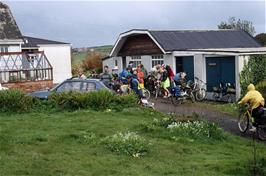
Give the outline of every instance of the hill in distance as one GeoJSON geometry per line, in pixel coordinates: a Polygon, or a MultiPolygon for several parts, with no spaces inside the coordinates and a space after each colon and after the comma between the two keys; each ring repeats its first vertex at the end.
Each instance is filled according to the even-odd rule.
{"type": "Polygon", "coordinates": [[[91,52],[99,52],[103,57],[108,56],[112,49],[113,45],[105,45],[101,46],[88,47],[78,48],[73,48],[72,51],[72,58],[71,56],[72,61],[72,65],[76,65],[79,64],[84,60],[85,60],[87,55],[91,52]]]}

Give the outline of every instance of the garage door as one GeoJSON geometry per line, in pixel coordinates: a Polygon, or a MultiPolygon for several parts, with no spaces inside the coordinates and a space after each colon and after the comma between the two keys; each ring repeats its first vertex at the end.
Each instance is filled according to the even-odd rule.
{"type": "Polygon", "coordinates": [[[187,80],[194,80],[194,57],[192,56],[186,56],[182,57],[176,57],[176,73],[183,72],[184,70],[187,74],[187,80]]]}
{"type": "Polygon", "coordinates": [[[231,57],[206,57],[206,63],[207,83],[207,89],[208,91],[212,91],[212,87],[217,86],[222,82],[223,83],[228,83],[235,84],[235,57],[233,56],[229,56],[231,57]]]}

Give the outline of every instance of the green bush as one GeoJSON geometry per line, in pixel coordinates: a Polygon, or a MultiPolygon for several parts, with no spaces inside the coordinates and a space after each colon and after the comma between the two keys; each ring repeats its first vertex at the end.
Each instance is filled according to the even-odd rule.
{"type": "Polygon", "coordinates": [[[260,82],[256,85],[256,88],[262,95],[266,100],[266,80],[264,80],[260,82]]]}
{"type": "Polygon", "coordinates": [[[102,140],[102,142],[105,146],[109,150],[118,154],[123,154],[134,157],[139,157],[143,156],[148,153],[149,149],[149,143],[142,137],[133,132],[129,132],[125,133],[119,133],[112,136],[107,137],[102,140]]]}
{"type": "Polygon", "coordinates": [[[240,78],[241,94],[243,96],[245,95],[247,87],[250,83],[253,83],[255,85],[262,81],[266,79],[266,69],[265,71],[266,65],[266,55],[252,55],[248,61],[248,62],[244,64],[244,67],[240,74],[240,78]]]}
{"type": "Polygon", "coordinates": [[[33,98],[28,96],[23,92],[19,90],[15,89],[10,89],[8,90],[4,90],[0,91],[0,112],[23,112],[31,110],[34,104],[34,100],[33,98]]]}
{"type": "Polygon", "coordinates": [[[54,106],[55,107],[62,109],[68,110],[72,110],[83,109],[88,108],[96,110],[103,110],[108,108],[117,109],[117,110],[122,109],[127,107],[136,106],[137,102],[135,97],[131,95],[123,96],[119,96],[112,93],[113,92],[102,90],[104,91],[99,91],[83,93],[79,92],[70,92],[56,93],[52,94],[49,98],[49,100],[54,106]]]}
{"type": "Polygon", "coordinates": [[[59,110],[67,110],[71,111],[81,109],[89,109],[98,110],[113,109],[119,111],[125,108],[137,106],[137,97],[133,95],[127,95],[119,96],[109,91],[103,90],[104,91],[85,92],[87,93],[81,92],[72,92],[54,93],[49,97],[48,101],[42,101],[32,97],[28,96],[20,90],[11,89],[7,90],[0,91],[0,108],[1,106],[0,112],[16,112],[35,111],[52,110],[50,109],[59,110]]]}
{"type": "Polygon", "coordinates": [[[71,92],[55,93],[50,96],[49,99],[54,106],[57,107],[68,110],[75,110],[80,109],[89,108],[97,110],[102,109],[106,109],[110,104],[114,98],[115,95],[108,91],[96,91],[94,92],[88,92],[84,93],[80,92],[71,92]]]}
{"type": "Polygon", "coordinates": [[[138,98],[134,95],[136,94],[124,94],[126,95],[116,96],[115,97],[112,102],[111,104],[111,108],[116,110],[119,111],[126,108],[135,107],[137,104],[138,98]]]}

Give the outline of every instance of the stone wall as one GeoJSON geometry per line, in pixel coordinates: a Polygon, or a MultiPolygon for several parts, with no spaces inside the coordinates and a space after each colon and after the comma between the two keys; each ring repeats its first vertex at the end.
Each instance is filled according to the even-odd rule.
{"type": "Polygon", "coordinates": [[[47,80],[43,81],[43,80],[41,81],[28,81],[22,82],[6,83],[2,83],[3,88],[4,87],[11,88],[16,88],[22,90],[26,92],[31,92],[39,90],[44,90],[50,88],[54,87],[53,86],[53,81],[51,80],[47,80]]]}

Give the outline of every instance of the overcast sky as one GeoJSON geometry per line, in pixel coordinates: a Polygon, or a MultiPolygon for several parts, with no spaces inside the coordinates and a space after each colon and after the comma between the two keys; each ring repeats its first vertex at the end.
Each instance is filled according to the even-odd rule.
{"type": "Polygon", "coordinates": [[[4,1],[10,8],[23,34],[26,35],[71,43],[73,47],[94,46],[109,44],[113,44],[120,33],[134,28],[157,29],[217,29],[217,25],[222,21],[226,21],[231,15],[241,19],[252,21],[255,27],[257,33],[266,32],[265,19],[265,1],[230,1],[190,1],[150,2],[109,2],[97,2],[59,1],[55,2],[51,1],[42,2],[24,1],[4,1]]]}

